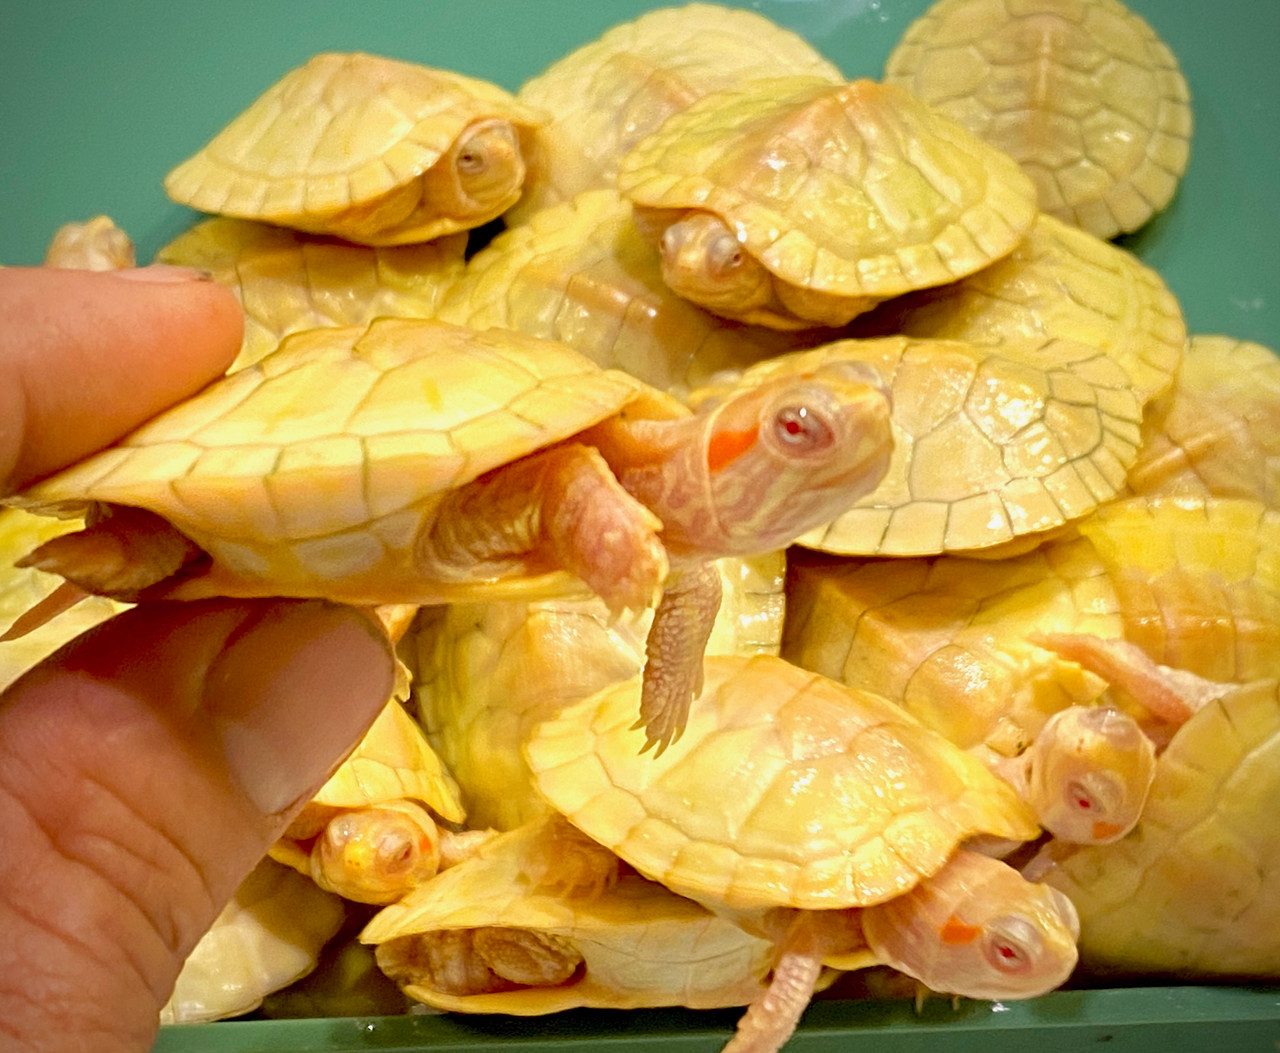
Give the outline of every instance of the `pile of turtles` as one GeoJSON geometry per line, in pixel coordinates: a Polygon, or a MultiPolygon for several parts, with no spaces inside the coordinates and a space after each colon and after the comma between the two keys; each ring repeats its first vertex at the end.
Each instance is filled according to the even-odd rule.
{"type": "MultiPolygon", "coordinates": [[[[800,38],[753,12],[700,3],[651,11],[565,56],[513,94],[474,78],[364,54],[322,54],[288,74],[166,180],[173,199],[213,214],[163,248],[159,260],[205,268],[239,295],[248,319],[241,354],[227,376],[100,453],[14,496],[0,515],[9,550],[29,549],[0,592],[26,629],[56,608],[107,616],[120,604],[219,595],[321,596],[376,608],[399,645],[403,675],[381,719],[271,853],[329,895],[366,905],[360,940],[405,996],[444,1010],[538,1014],[576,1006],[747,1006],[728,1050],[779,1049],[812,996],[850,970],[881,969],[939,993],[985,999],[1032,998],[1073,976],[1280,976],[1280,840],[1265,817],[1280,804],[1280,514],[1275,510],[1280,364],[1265,347],[1187,331],[1177,302],[1156,273],[1111,241],[1168,203],[1188,158],[1191,108],[1176,61],[1147,25],[1114,0],[1020,4],[941,0],[905,34],[881,77],[850,80],[800,38]]],[[[58,237],[49,265],[121,266],[120,232],[102,222],[58,237]]],[[[183,1019],[241,1012],[300,972],[291,964],[232,1007],[200,1008],[185,985],[183,1019]]],[[[38,631],[78,632],[69,612],[38,631]]]]}

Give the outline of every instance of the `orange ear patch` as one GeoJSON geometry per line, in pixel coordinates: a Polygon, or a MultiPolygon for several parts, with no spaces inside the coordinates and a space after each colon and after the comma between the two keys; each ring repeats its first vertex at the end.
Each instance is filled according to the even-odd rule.
{"type": "Polygon", "coordinates": [[[707,450],[707,461],[709,469],[713,472],[719,471],[753,447],[758,439],[758,425],[749,429],[740,431],[717,431],[710,439],[707,450]]]}
{"type": "Polygon", "coordinates": [[[940,939],[947,944],[959,944],[971,942],[979,936],[981,932],[980,927],[969,925],[963,922],[953,914],[942,927],[939,933],[940,939]]]}

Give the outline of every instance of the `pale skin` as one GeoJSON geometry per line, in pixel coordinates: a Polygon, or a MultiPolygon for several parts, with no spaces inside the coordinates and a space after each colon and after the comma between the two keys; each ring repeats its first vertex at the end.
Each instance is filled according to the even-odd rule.
{"type": "MultiPolygon", "coordinates": [[[[18,681],[0,697],[0,928],[0,1046],[36,1051],[142,1052],[154,1043],[158,1013],[188,952],[251,868],[371,723],[392,691],[393,666],[387,641],[363,613],[319,601],[211,600],[137,608],[89,632],[18,681]]],[[[231,294],[189,272],[161,270],[130,276],[14,268],[0,271],[0,491],[8,493],[105,445],[226,369],[240,346],[241,317],[231,294]]]]}

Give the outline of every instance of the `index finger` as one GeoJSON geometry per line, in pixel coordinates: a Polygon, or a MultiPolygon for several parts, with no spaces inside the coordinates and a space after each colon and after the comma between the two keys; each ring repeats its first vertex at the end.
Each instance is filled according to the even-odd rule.
{"type": "Polygon", "coordinates": [[[35,268],[0,268],[0,496],[17,489],[103,447],[226,371],[238,352],[243,333],[243,315],[232,293],[195,271],[178,268],[142,268],[134,271],[100,272],[35,268]]]}

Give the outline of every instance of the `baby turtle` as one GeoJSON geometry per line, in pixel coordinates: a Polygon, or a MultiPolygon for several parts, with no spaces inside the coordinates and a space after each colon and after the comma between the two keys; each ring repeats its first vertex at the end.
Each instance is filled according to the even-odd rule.
{"type": "Polygon", "coordinates": [[[713,379],[717,371],[735,369],[800,346],[803,335],[729,322],[676,295],[663,281],[658,260],[632,223],[630,206],[612,189],[583,192],[571,201],[540,210],[498,236],[468,262],[465,272],[441,294],[437,318],[478,328],[507,327],[534,336],[563,341],[602,366],[622,369],[647,383],[681,397],[713,379]]]}
{"type": "Polygon", "coordinates": [[[431,317],[444,291],[462,275],[468,235],[462,231],[410,246],[368,247],[248,220],[217,217],[200,222],[160,249],[157,262],[198,267],[234,292],[243,307],[245,329],[240,353],[231,368],[231,372],[257,361],[293,332],[328,326],[365,326],[378,316],[431,317]]]}
{"type": "Polygon", "coordinates": [[[357,902],[386,904],[394,901],[470,850],[474,838],[457,838],[442,823],[459,824],[465,817],[455,784],[420,729],[398,700],[390,700],[350,755],[303,808],[270,851],[272,857],[310,875],[320,887],[357,902]]]}
{"type": "Polygon", "coordinates": [[[522,223],[534,209],[565,201],[585,190],[614,187],[621,156],[670,117],[705,95],[761,76],[812,75],[837,83],[843,80],[839,70],[802,38],[755,11],[703,3],[655,9],[610,29],[599,37],[562,57],[518,89],[519,101],[550,113],[551,121],[536,132],[526,195],[514,212],[522,223]]]}
{"type": "Polygon", "coordinates": [[[524,747],[539,790],[572,824],[641,873],[775,941],[778,957],[769,991],[750,1006],[731,1049],[777,1049],[810,999],[824,958],[864,948],[938,990],[977,997],[1028,997],[1061,984],[1074,965],[1074,916],[1065,897],[1029,883],[1001,861],[958,849],[967,838],[983,834],[1022,842],[1039,830],[1015,792],[977,761],[879,695],[851,689],[771,656],[708,656],[703,691],[693,704],[684,736],[658,758],[636,757],[636,731],[629,726],[638,679],[606,689],[538,727],[524,747]]]}
{"type": "Polygon", "coordinates": [[[1079,906],[1081,956],[1095,974],[1113,976],[1177,975],[1181,980],[1248,977],[1271,980],[1280,972],[1280,842],[1272,818],[1280,806],[1280,684],[1270,678],[1241,685],[1217,684],[1149,663],[1136,670],[1113,664],[1118,682],[1144,702],[1163,699],[1180,703],[1187,717],[1159,757],[1145,813],[1132,834],[1116,844],[1047,851],[1030,865],[1044,882],[1065,892],[1079,906]]]}
{"type": "Polygon", "coordinates": [[[1147,22],[1116,0],[1038,0],[1016,4],[983,0],[939,0],[908,28],[886,63],[885,81],[907,88],[924,102],[1015,158],[1035,181],[1041,209],[1105,239],[1136,229],[1171,200],[1188,162],[1192,120],[1187,83],[1173,54],[1147,22]]]}
{"type": "Polygon", "coordinates": [[[843,325],[881,300],[916,289],[952,282],[1011,252],[1036,218],[1035,187],[1011,159],[899,89],[864,79],[834,85],[821,77],[759,79],[703,98],[671,118],[623,158],[617,185],[636,208],[636,222],[661,249],[664,280],[678,293],[722,316],[784,328],[843,325]]]}
{"type": "Polygon", "coordinates": [[[882,481],[831,522],[800,537],[802,545],[837,554],[909,556],[994,548],[1007,542],[1033,540],[1087,515],[1124,490],[1126,471],[1137,457],[1142,408],[1125,369],[1097,348],[1063,339],[1015,342],[989,348],[957,340],[899,337],[841,340],[761,361],[706,391],[725,394],[745,385],[842,362],[874,369],[883,377],[891,395],[894,450],[882,481]]]}
{"type": "Polygon", "coordinates": [[[92,526],[40,547],[24,563],[58,572],[85,590],[134,599],[238,595],[319,596],[358,604],[429,603],[537,595],[590,588],[615,610],[646,607],[662,592],[649,635],[643,720],[656,744],[669,741],[680,729],[720,596],[713,558],[773,551],[854,500],[883,475],[890,448],[887,396],[867,367],[835,363],[745,389],[692,415],[684,406],[618,371],[603,371],[565,345],[495,329],[483,333],[434,321],[379,319],[366,328],[333,328],[295,334],[259,363],[222,379],[106,450],[7,500],[47,514],[95,512],[92,526]]]}
{"type": "Polygon", "coordinates": [[[773,957],[771,943],[634,873],[621,874],[609,885],[555,887],[557,878],[573,869],[569,838],[551,831],[544,820],[504,834],[372,919],[361,934],[362,941],[376,945],[378,964],[416,1000],[446,1011],[539,1015],[582,1006],[617,1009],[672,1005],[707,1008],[741,1005],[760,995],[773,957]],[[537,862],[549,850],[559,852],[560,873],[543,878],[537,862]]]}
{"type": "Polygon", "coordinates": [[[172,200],[202,211],[278,224],[370,245],[393,245],[430,240],[450,232],[475,228],[499,216],[520,198],[526,170],[524,154],[531,131],[546,115],[523,105],[497,85],[452,72],[362,53],[322,53],[285,75],[193,156],[168,173],[164,186],[172,200]]]}

